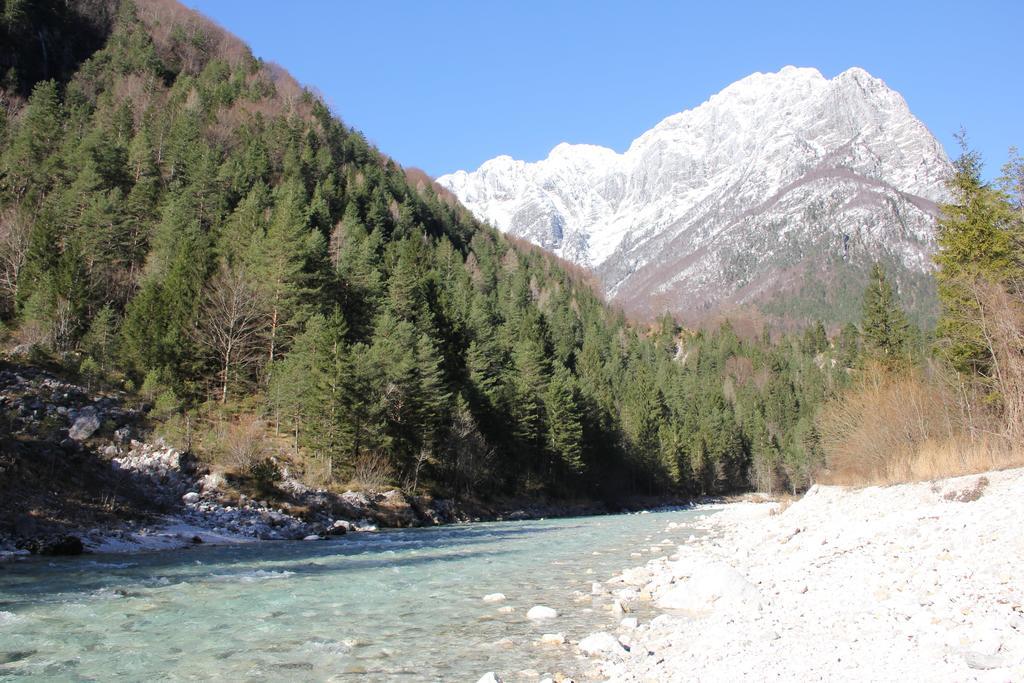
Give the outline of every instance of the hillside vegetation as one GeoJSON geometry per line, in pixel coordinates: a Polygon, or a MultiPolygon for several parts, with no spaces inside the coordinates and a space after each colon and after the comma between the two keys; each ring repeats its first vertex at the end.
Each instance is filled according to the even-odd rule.
{"type": "Polygon", "coordinates": [[[19,350],[51,354],[81,376],[133,388],[147,398],[163,431],[211,460],[273,476],[271,464],[286,456],[319,483],[359,481],[455,494],[544,493],[606,497],[635,492],[719,492],[771,481],[775,471],[804,484],[814,441],[809,415],[831,382],[796,346],[744,343],[727,327],[715,334],[686,336],[668,319],[659,330],[636,329],[595,295],[582,272],[481,225],[419,172],[406,172],[338,120],[316,96],[211,23],[171,1],[117,3],[77,2],[42,12],[45,3],[11,3],[4,16],[6,36],[31,30],[59,41],[75,35],[57,69],[50,51],[28,44],[5,55],[0,166],[0,310],[19,350]]]}

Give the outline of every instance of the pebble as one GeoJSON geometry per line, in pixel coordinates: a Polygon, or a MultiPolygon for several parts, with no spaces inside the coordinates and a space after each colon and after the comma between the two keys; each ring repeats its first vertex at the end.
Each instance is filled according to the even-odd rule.
{"type": "Polygon", "coordinates": [[[604,632],[600,632],[589,635],[580,641],[579,646],[580,651],[587,655],[622,655],[626,650],[620,641],[611,634],[604,632]]]}
{"type": "Polygon", "coordinates": [[[541,605],[537,605],[530,608],[527,613],[527,618],[531,620],[544,620],[557,618],[558,614],[555,609],[541,605]]]}
{"type": "Polygon", "coordinates": [[[548,645],[563,645],[566,641],[566,636],[562,633],[546,633],[541,635],[540,640],[541,644],[548,645]]]}

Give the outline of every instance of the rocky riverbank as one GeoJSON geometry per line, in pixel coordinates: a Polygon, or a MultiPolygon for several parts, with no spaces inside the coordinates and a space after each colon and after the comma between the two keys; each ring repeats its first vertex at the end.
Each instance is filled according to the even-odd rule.
{"type": "Polygon", "coordinates": [[[817,486],[785,510],[777,503],[735,503],[690,525],[670,525],[664,532],[680,544],[675,554],[629,570],[593,588],[620,596],[627,611],[631,600],[653,605],[660,614],[643,624],[625,615],[618,631],[593,638],[582,652],[600,662],[599,676],[618,681],[654,681],[766,679],[1024,681],[1024,537],[1019,530],[1024,514],[1024,470],[1017,469],[933,482],[856,490],[817,486]]]}
{"type": "Polygon", "coordinates": [[[599,514],[626,509],[638,509],[674,502],[654,499],[627,500],[614,507],[591,501],[576,502],[510,499],[490,501],[450,500],[411,495],[399,490],[341,492],[311,488],[290,473],[286,463],[281,463],[282,478],[267,495],[244,494],[221,474],[209,470],[193,456],[149,435],[145,420],[146,406],[136,397],[124,392],[91,390],[44,368],[0,360],[0,555],[0,560],[27,554],[64,555],[85,552],[125,552],[180,548],[199,543],[235,543],[262,540],[315,540],[355,532],[476,521],[599,514]]]}

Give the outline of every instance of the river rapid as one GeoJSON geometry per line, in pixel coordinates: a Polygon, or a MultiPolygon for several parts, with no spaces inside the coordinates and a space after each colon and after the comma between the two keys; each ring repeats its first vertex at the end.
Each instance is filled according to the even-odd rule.
{"type": "Polygon", "coordinates": [[[603,581],[621,569],[674,551],[662,532],[670,522],[691,522],[698,510],[529,521],[484,523],[381,532],[318,542],[271,542],[132,555],[95,555],[58,560],[32,559],[0,564],[0,680],[219,680],[230,681],[335,680],[476,681],[484,672],[495,671],[506,680],[535,680],[540,674],[560,672],[585,679],[588,665],[571,647],[539,644],[543,633],[563,633],[571,642],[599,630],[613,630],[623,615],[612,613],[610,595],[591,596],[592,581],[603,581]],[[531,605],[555,607],[558,618],[534,623],[525,617],[531,605]],[[484,602],[484,594],[505,593],[505,602],[484,602]]]}

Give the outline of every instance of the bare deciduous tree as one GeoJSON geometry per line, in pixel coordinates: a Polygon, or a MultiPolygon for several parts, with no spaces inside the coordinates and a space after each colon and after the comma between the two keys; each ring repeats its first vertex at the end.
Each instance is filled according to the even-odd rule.
{"type": "Polygon", "coordinates": [[[971,292],[976,302],[981,332],[991,358],[992,366],[991,381],[1000,398],[1007,437],[1018,444],[1024,437],[1024,303],[1005,287],[979,278],[972,283],[971,292]]]}
{"type": "Polygon", "coordinates": [[[26,258],[28,247],[28,227],[14,208],[9,208],[0,212],[0,310],[12,307],[16,298],[18,289],[18,279],[26,258]]]}
{"type": "Polygon", "coordinates": [[[230,381],[241,371],[254,365],[262,355],[260,349],[266,322],[266,313],[257,289],[243,270],[222,264],[220,269],[207,285],[198,322],[194,332],[195,341],[218,363],[220,379],[221,404],[226,403],[230,381]]]}

